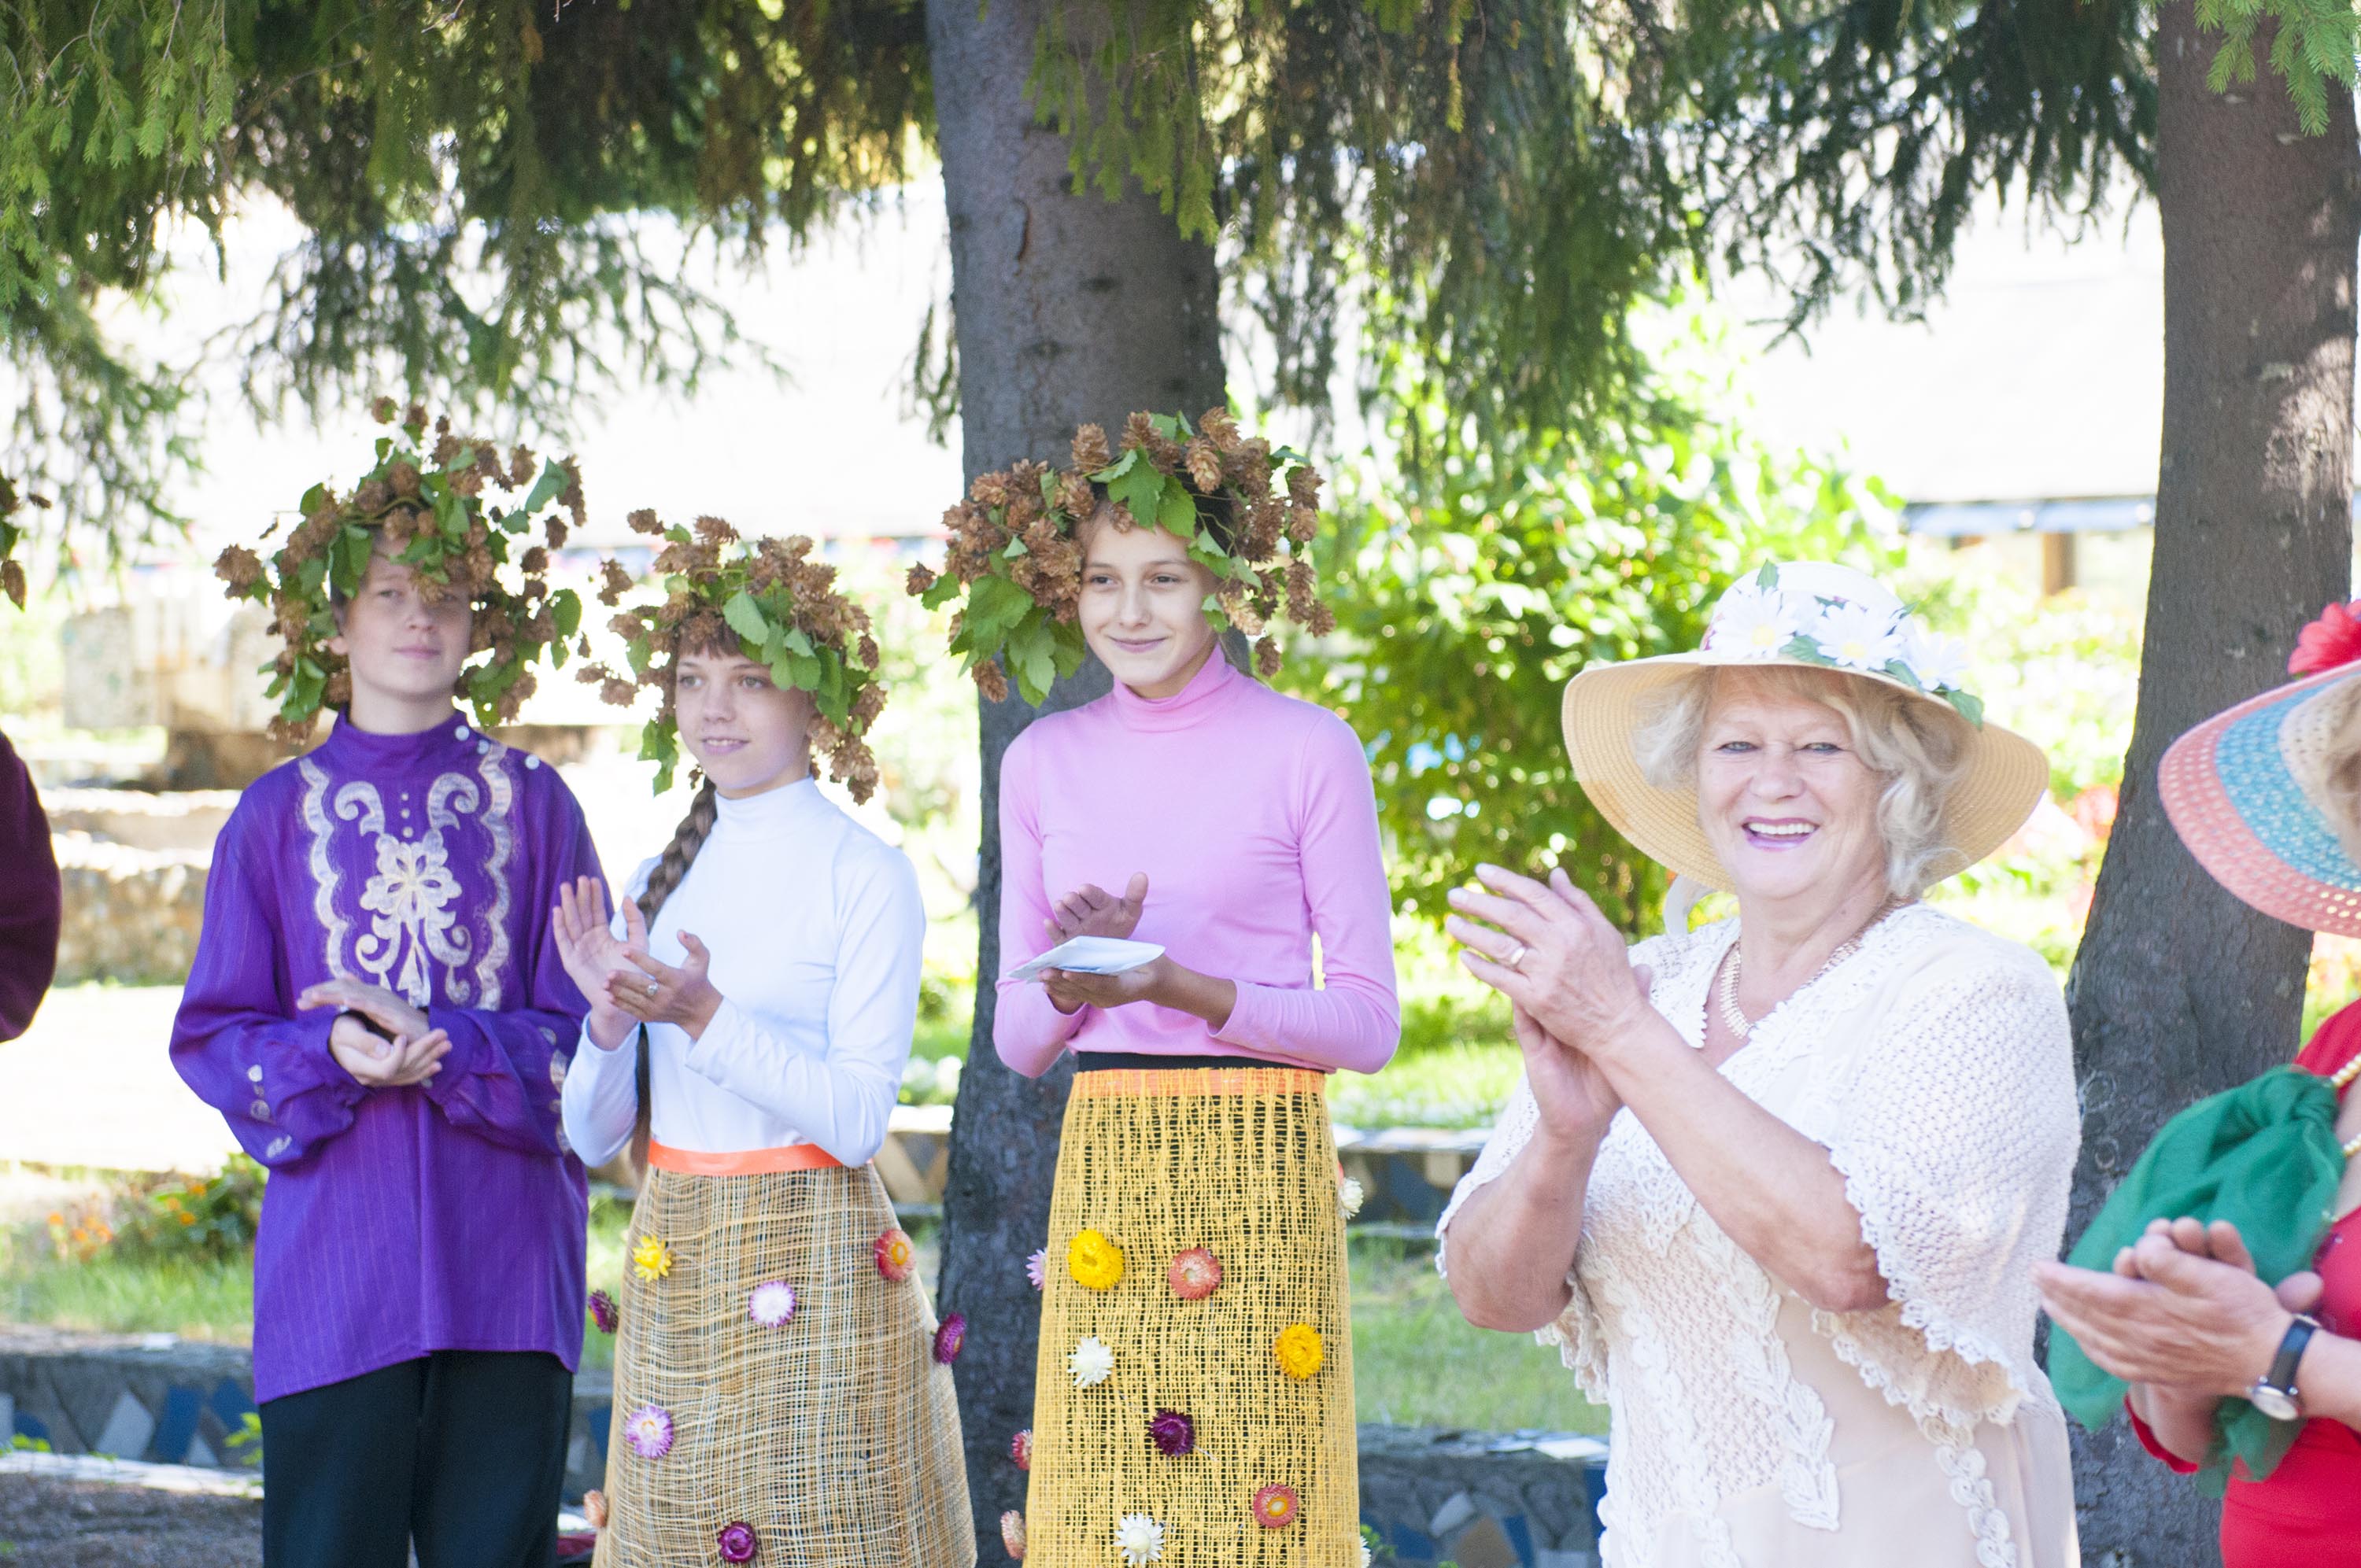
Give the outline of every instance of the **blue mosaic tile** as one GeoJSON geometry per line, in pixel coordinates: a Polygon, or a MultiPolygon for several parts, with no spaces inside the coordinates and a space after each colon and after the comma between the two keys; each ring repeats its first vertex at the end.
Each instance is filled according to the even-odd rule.
{"type": "Polygon", "coordinates": [[[196,1388],[177,1385],[167,1389],[163,1410],[149,1442],[147,1457],[155,1462],[179,1464],[184,1460],[195,1433],[202,1404],[196,1388]]]}

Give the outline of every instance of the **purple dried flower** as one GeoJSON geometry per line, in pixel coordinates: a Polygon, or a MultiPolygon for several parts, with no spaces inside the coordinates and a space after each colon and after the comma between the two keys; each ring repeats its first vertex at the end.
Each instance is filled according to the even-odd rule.
{"type": "Polygon", "coordinates": [[[726,1563],[740,1564],[753,1562],[758,1552],[757,1536],[752,1527],[741,1521],[731,1521],[718,1533],[717,1543],[719,1554],[726,1563]]]}
{"type": "Polygon", "coordinates": [[[595,1325],[600,1332],[611,1335],[617,1332],[620,1317],[618,1305],[610,1294],[602,1289],[591,1293],[588,1299],[588,1310],[595,1325]]]}
{"type": "Polygon", "coordinates": [[[1148,1434],[1159,1451],[1166,1456],[1178,1457],[1189,1454],[1194,1448],[1193,1420],[1189,1415],[1160,1408],[1148,1425],[1148,1434]]]}
{"type": "Polygon", "coordinates": [[[663,1409],[651,1405],[635,1409],[625,1419],[625,1435],[631,1447],[643,1459],[660,1459],[669,1453],[674,1444],[675,1428],[672,1417],[663,1409]]]}
{"type": "Polygon", "coordinates": [[[936,1361],[947,1365],[955,1361],[962,1346],[968,1321],[962,1313],[952,1312],[943,1320],[935,1333],[933,1343],[933,1354],[936,1361]]]}

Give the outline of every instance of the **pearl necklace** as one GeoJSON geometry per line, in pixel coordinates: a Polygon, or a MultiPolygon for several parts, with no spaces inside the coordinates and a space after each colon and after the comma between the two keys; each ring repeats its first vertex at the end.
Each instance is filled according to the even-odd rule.
{"type": "MultiPolygon", "coordinates": [[[[1748,1037],[1753,1025],[1739,1004],[1738,991],[1743,958],[1740,947],[1733,942],[1723,968],[1717,990],[1719,1011],[1724,1023],[1735,1037],[1742,1040],[1748,1037]]],[[[1861,928],[1836,948],[1819,968],[1796,991],[1809,985],[1857,953],[1868,934],[1889,915],[1905,906],[1908,901],[1890,899],[1879,907],[1861,928]]]]}

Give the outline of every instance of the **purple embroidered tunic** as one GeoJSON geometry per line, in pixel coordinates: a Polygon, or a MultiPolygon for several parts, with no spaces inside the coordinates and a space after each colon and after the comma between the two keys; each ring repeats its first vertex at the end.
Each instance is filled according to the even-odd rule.
{"type": "Polygon", "coordinates": [[[215,844],[201,939],[170,1045],[176,1069],[270,1172],[255,1256],[255,1395],[266,1401],[443,1350],[545,1351],[576,1366],[583,1331],[587,1178],[560,1133],[560,1089],[587,1006],[561,967],[548,919],[562,880],[601,873],[579,806],[552,767],[479,734],[456,714],[430,731],[394,737],[338,725],[319,747],[249,786],[215,844]],[[417,1087],[366,1090],[337,1063],[327,1046],[335,1008],[298,1013],[294,1000],[307,986],[341,976],[388,988],[423,1009],[453,1043],[437,1074],[417,1087]]]}

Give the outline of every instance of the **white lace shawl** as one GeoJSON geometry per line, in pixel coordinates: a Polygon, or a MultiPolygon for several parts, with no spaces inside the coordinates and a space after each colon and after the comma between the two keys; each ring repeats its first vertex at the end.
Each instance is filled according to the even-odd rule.
{"type": "MultiPolygon", "coordinates": [[[[1829,1150],[1890,1289],[1890,1304],[1870,1312],[1810,1312],[1812,1328],[1890,1404],[1905,1406],[1938,1450],[1954,1450],[1979,1421],[2008,1422],[2022,1400],[2055,1403],[2033,1358],[2034,1263],[2057,1255],[2080,1128],[2067,1016],[2056,981],[2037,954],[1924,906],[1910,906],[1873,928],[1854,957],[1802,988],[1761,1021],[1721,1072],[1752,1099],[1829,1150]]],[[[1796,1519],[1834,1529],[1833,1483],[1810,1480],[1828,1434],[1809,1431],[1819,1400],[1794,1383],[1772,1325],[1779,1288],[1706,1216],[1635,1115],[1625,1110],[1611,1126],[1592,1170],[1569,1307],[1538,1339],[1556,1344],[1587,1395],[1614,1409],[1620,1446],[1614,1462],[1654,1471],[1662,1508],[1708,1515],[1719,1488],[1709,1475],[1716,1448],[1750,1440],[1717,1422],[1701,1431],[1666,1405],[1704,1403],[1716,1376],[1749,1391],[1756,1456],[1773,1455],[1796,1519]],[[1645,1409],[1629,1437],[1693,1451],[1656,1458],[1626,1450],[1620,1379],[1645,1409]],[[1700,1386],[1684,1394],[1678,1374],[1686,1365],[1700,1386]]],[[[1694,1047],[1702,1043],[1708,988],[1738,926],[1730,920],[1637,944],[1631,960],[1653,968],[1652,1001],[1694,1047]]],[[[1532,1135],[1538,1109],[1521,1080],[1493,1134],[1437,1223],[1439,1240],[1469,1194],[1503,1172],[1532,1135]]]]}

